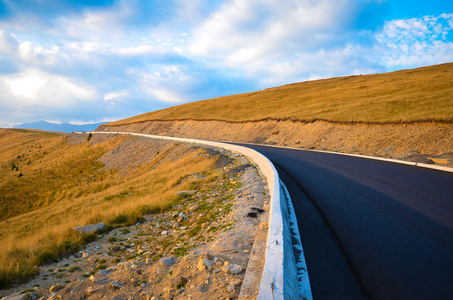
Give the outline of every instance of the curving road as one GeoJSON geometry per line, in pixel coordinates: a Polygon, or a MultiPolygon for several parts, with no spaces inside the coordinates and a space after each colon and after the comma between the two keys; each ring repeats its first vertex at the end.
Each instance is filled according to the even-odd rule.
{"type": "Polygon", "coordinates": [[[290,192],[296,212],[314,299],[453,299],[453,173],[356,157],[259,145],[239,144],[257,150],[270,159],[276,166],[280,176],[290,192]]]}

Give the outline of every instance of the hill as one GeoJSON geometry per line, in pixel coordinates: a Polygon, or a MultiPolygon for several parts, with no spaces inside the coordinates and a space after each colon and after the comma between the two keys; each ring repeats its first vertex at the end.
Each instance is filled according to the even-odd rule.
{"type": "MultiPolygon", "coordinates": [[[[119,136],[106,137],[97,135],[77,134],[64,135],[18,129],[0,129],[0,213],[0,289],[34,276],[38,270],[36,266],[55,260],[66,254],[80,249],[83,244],[92,240],[93,236],[89,237],[83,236],[71,229],[77,226],[103,222],[111,227],[136,224],[144,214],[168,210],[175,202],[183,199],[176,193],[216,181],[220,184],[223,174],[216,164],[221,161],[224,167],[231,162],[218,152],[186,144],[158,141],[152,142],[143,138],[119,136]]],[[[232,186],[225,183],[225,188],[232,186]]]]}
{"type": "Polygon", "coordinates": [[[373,123],[439,121],[453,123],[453,63],[439,65],[380,74],[350,76],[297,83],[271,88],[256,92],[222,97],[189,103],[106,124],[110,126],[128,124],[153,120],[219,120],[233,122],[256,121],[268,119],[277,120],[289,120],[310,122],[316,120],[323,120],[333,122],[358,122],[373,123]]]}
{"type": "Polygon", "coordinates": [[[50,131],[60,132],[64,132],[69,133],[75,131],[80,131],[89,132],[94,130],[106,122],[99,123],[87,124],[82,125],[66,124],[65,123],[61,124],[52,123],[44,121],[37,121],[39,122],[25,123],[21,124],[14,127],[14,128],[29,129],[36,129],[50,131]]]}
{"type": "Polygon", "coordinates": [[[268,89],[252,93],[228,96],[186,104],[102,125],[97,129],[101,131],[125,131],[211,140],[258,143],[365,155],[428,163],[439,162],[453,167],[453,63],[374,75],[352,76],[297,83],[268,89]]]}

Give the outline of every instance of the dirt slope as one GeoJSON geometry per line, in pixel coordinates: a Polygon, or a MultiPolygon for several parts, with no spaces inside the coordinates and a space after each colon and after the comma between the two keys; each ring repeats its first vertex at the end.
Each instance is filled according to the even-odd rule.
{"type": "Polygon", "coordinates": [[[176,121],[149,121],[125,125],[113,126],[104,125],[99,127],[98,131],[124,131],[212,140],[245,142],[286,146],[308,149],[326,150],[345,153],[350,153],[428,163],[434,163],[429,158],[439,157],[450,158],[448,165],[452,166],[451,159],[453,155],[453,125],[448,123],[430,122],[374,124],[358,123],[345,123],[318,121],[313,122],[283,121],[270,120],[251,122],[199,121],[192,120],[176,121]]]}

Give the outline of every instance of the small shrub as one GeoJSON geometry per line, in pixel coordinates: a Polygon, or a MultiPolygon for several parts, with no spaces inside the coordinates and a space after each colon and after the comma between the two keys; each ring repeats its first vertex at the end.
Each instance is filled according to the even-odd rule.
{"type": "Polygon", "coordinates": [[[140,213],[144,215],[155,214],[157,214],[161,212],[161,207],[157,206],[143,205],[140,209],[140,213]]]}
{"type": "Polygon", "coordinates": [[[58,258],[58,253],[56,249],[54,248],[49,247],[46,249],[42,250],[37,254],[36,259],[36,264],[38,265],[42,265],[47,263],[56,262],[58,258]]]}
{"type": "Polygon", "coordinates": [[[125,214],[120,214],[112,218],[109,222],[111,224],[126,224],[128,221],[128,216],[125,214]]]}
{"type": "Polygon", "coordinates": [[[87,225],[97,224],[102,222],[103,221],[103,217],[99,214],[97,214],[93,216],[88,220],[87,225]]]}
{"type": "Polygon", "coordinates": [[[76,271],[81,271],[81,268],[79,267],[74,266],[70,268],[69,267],[68,272],[72,273],[76,271]]]}
{"type": "Polygon", "coordinates": [[[97,271],[106,269],[108,267],[104,264],[100,264],[96,266],[95,271],[96,272],[97,271]]]}

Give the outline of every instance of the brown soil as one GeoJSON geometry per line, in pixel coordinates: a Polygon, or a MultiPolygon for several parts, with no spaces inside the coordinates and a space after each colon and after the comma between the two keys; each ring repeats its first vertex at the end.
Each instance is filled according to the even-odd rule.
{"type": "Polygon", "coordinates": [[[149,121],[116,126],[100,126],[99,131],[121,131],[134,132],[211,140],[245,142],[285,146],[306,149],[323,150],[388,158],[427,163],[435,163],[428,158],[444,158],[448,160],[444,165],[453,166],[453,124],[432,122],[420,123],[390,123],[386,124],[346,123],[336,123],[323,121],[307,122],[269,120],[250,122],[200,121],[193,120],[177,121],[164,121],[149,121]]]}

